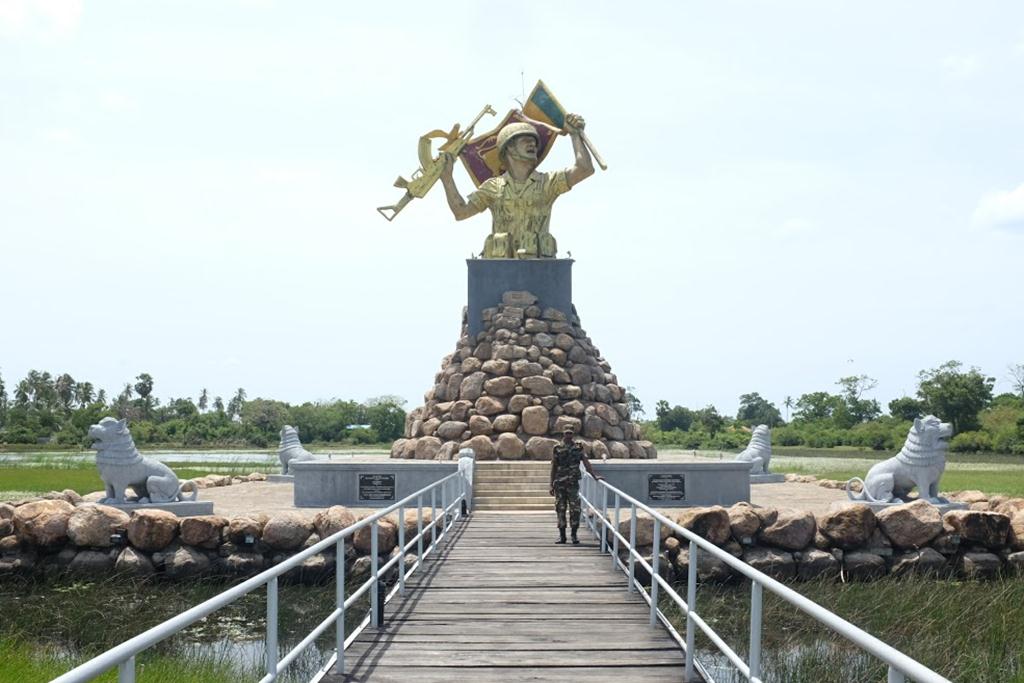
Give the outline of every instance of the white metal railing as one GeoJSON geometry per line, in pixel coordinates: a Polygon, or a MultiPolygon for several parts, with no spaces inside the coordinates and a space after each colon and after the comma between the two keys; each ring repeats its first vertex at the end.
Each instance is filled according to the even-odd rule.
{"type": "Polygon", "coordinates": [[[367,626],[380,627],[379,617],[383,607],[396,594],[404,594],[406,579],[418,569],[462,515],[464,500],[468,511],[473,499],[466,494],[471,490],[473,471],[472,453],[460,453],[459,470],[301,551],[287,560],[120,644],[54,679],[50,683],[82,683],[118,666],[118,683],[135,683],[135,655],[266,584],[266,674],[259,683],[274,681],[311,644],[333,624],[335,628],[335,652],[314,677],[317,681],[334,667],[340,672],[344,671],[344,651],[367,626]],[[336,608],[283,657],[279,657],[278,634],[278,578],[311,557],[334,546],[336,554],[336,608]],[[345,596],[345,540],[367,526],[371,527],[370,577],[349,595],[345,596]],[[381,565],[378,556],[378,521],[396,510],[398,514],[397,541],[398,554],[381,565]],[[368,591],[370,595],[370,612],[350,634],[346,634],[345,620],[346,610],[368,591]],[[417,508],[417,534],[411,539],[405,539],[405,510],[413,507],[417,508]],[[378,586],[383,584],[380,578],[397,566],[398,582],[385,597],[379,595],[378,586]],[[406,571],[405,555],[414,548],[417,561],[406,571]],[[423,524],[424,503],[429,500],[432,519],[428,525],[423,524]],[[429,544],[424,548],[424,538],[429,534],[429,544]]]}
{"type": "Polygon", "coordinates": [[[888,665],[887,683],[905,683],[908,679],[921,683],[950,683],[949,680],[800,594],[761,572],[613,486],[584,474],[580,489],[580,497],[586,513],[585,519],[595,536],[600,537],[601,551],[610,553],[613,568],[618,568],[628,575],[627,591],[638,591],[650,607],[650,622],[652,626],[660,621],[685,651],[685,681],[701,681],[695,674],[694,643],[695,631],[698,627],[749,682],[762,683],[761,652],[762,598],[765,588],[888,665]],[[744,661],[701,617],[696,608],[698,551],[709,553],[751,581],[750,631],[748,660],[744,661]],[[659,573],[661,525],[689,542],[687,596],[685,601],[659,573]],[[637,514],[641,510],[653,518],[653,544],[650,563],[636,550],[637,514]],[[658,607],[659,591],[664,591],[679,607],[686,618],[685,642],[658,607]],[[623,504],[630,510],[630,536],[627,540],[618,530],[623,504]],[[636,564],[641,564],[651,578],[650,591],[635,576],[636,564]],[[623,564],[618,555],[620,543],[629,548],[628,562],[623,564]],[[609,496],[613,496],[614,521],[609,520],[609,496]]]}

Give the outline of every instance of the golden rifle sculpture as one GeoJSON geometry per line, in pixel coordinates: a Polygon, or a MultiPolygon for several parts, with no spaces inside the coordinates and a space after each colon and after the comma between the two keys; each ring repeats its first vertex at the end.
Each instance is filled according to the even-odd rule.
{"type": "Polygon", "coordinates": [[[405,193],[396,205],[378,207],[377,211],[390,222],[414,198],[423,198],[438,180],[445,165],[445,156],[457,157],[471,138],[475,126],[485,114],[496,115],[496,111],[487,104],[465,130],[460,133],[460,126],[456,123],[448,133],[439,129],[431,131],[420,137],[418,145],[418,155],[421,167],[412,174],[410,181],[399,175],[393,186],[405,189],[405,193]],[[447,141],[442,144],[436,157],[432,155],[432,142],[433,138],[443,138],[447,141]]]}

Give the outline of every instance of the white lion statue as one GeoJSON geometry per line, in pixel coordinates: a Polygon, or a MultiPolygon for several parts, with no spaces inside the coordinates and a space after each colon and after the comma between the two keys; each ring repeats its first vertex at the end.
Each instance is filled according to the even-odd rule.
{"type": "Polygon", "coordinates": [[[736,458],[736,462],[747,462],[751,464],[751,474],[768,474],[771,455],[771,443],[769,426],[761,424],[757,426],[753,431],[749,444],[736,458]]]}
{"type": "Polygon", "coordinates": [[[281,439],[278,451],[278,456],[282,465],[282,475],[288,475],[292,474],[290,465],[294,462],[310,461],[317,458],[305,449],[299,440],[298,429],[289,425],[285,425],[280,432],[281,439]]]}
{"type": "Polygon", "coordinates": [[[895,456],[876,464],[869,469],[865,479],[853,478],[847,482],[846,491],[850,499],[872,502],[909,502],[908,493],[917,486],[919,499],[938,504],[949,502],[938,496],[939,481],[945,467],[945,457],[952,431],[952,424],[941,422],[936,416],[930,415],[923,418],[915,419],[902,450],[895,456]],[[849,486],[855,481],[862,483],[862,492],[854,495],[849,486]]]}
{"type": "Polygon", "coordinates": [[[192,492],[191,498],[182,495],[183,485],[173,471],[164,464],[141,455],[135,446],[124,419],[120,420],[110,417],[106,417],[89,428],[89,437],[95,440],[91,447],[97,450],[96,460],[100,475],[105,485],[106,497],[98,502],[122,504],[131,503],[166,503],[197,499],[198,488],[192,483],[186,482],[192,492]],[[127,500],[126,491],[130,486],[137,495],[137,500],[127,500]]]}

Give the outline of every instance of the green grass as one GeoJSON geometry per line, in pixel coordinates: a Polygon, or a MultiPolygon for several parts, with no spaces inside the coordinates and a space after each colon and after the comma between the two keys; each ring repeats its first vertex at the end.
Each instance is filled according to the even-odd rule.
{"type": "MultiPolygon", "coordinates": [[[[978,683],[1024,683],[1024,592],[1024,580],[977,582],[887,579],[870,583],[837,583],[831,580],[794,584],[794,589],[951,680],[978,683]]],[[[764,592],[763,645],[766,683],[818,683],[886,680],[885,667],[815,621],[771,594],[764,592]]],[[[700,585],[697,600],[697,611],[745,658],[749,639],[749,583],[728,586],[700,585]]],[[[686,622],[677,609],[663,601],[662,607],[682,633],[686,622]]],[[[717,649],[701,635],[696,642],[703,661],[716,661],[708,655],[717,649]]],[[[715,677],[721,683],[738,683],[743,678],[727,674],[715,677]]]]}
{"type": "MultiPolygon", "coordinates": [[[[140,683],[178,683],[183,680],[182,672],[187,670],[187,680],[193,683],[220,683],[237,680],[256,680],[262,676],[254,666],[244,666],[210,654],[192,654],[185,659],[154,653],[144,653],[137,659],[136,680],[140,683]]],[[[75,664],[58,650],[40,647],[22,639],[2,638],[0,642],[0,674],[3,680],[29,683],[50,680],[64,673],[75,664]]],[[[100,683],[115,683],[118,679],[116,667],[93,679],[100,683]]]]}
{"type": "MultiPolygon", "coordinates": [[[[103,581],[67,583],[67,579],[11,580],[0,584],[0,603],[3,607],[0,622],[0,681],[46,681],[230,587],[231,583],[213,579],[181,583],[135,580],[125,577],[112,577],[103,581]]],[[[209,682],[256,680],[262,677],[265,624],[265,589],[258,589],[144,652],[137,658],[140,683],[209,682]]],[[[279,625],[282,656],[333,610],[334,586],[332,581],[320,587],[281,583],[279,625]]],[[[315,645],[303,653],[282,679],[287,682],[307,681],[323,663],[333,643],[333,630],[329,630],[315,645]]],[[[352,628],[365,613],[366,605],[348,611],[348,628],[352,628]]],[[[97,681],[116,681],[116,674],[109,673],[97,681]]]]}
{"type": "MultiPolygon", "coordinates": [[[[979,490],[992,495],[998,494],[1016,497],[1024,497],[1024,474],[1019,470],[1002,472],[989,470],[969,469],[947,469],[941,479],[941,491],[979,490]]],[[[819,478],[832,479],[843,481],[855,477],[864,478],[867,470],[863,468],[857,469],[840,464],[835,467],[788,465],[777,467],[778,471],[806,475],[813,475],[819,478]]]]}

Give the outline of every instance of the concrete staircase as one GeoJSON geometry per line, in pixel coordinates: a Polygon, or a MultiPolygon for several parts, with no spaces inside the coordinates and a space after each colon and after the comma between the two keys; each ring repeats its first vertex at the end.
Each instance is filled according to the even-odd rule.
{"type": "Polygon", "coordinates": [[[555,499],[548,493],[550,482],[550,463],[542,461],[509,461],[505,462],[479,461],[475,463],[474,476],[474,509],[478,511],[537,511],[552,512],[555,499]]]}

